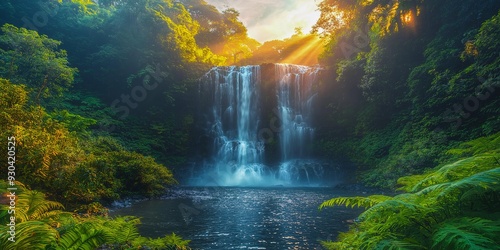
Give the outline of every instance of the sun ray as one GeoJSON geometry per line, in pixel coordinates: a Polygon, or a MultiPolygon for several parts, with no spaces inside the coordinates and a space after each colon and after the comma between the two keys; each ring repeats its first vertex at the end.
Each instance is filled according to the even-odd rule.
{"type": "Polygon", "coordinates": [[[281,61],[281,63],[286,63],[306,65],[314,65],[318,64],[318,56],[322,53],[324,49],[322,41],[319,37],[315,36],[308,41],[305,41],[302,45],[281,61]]]}

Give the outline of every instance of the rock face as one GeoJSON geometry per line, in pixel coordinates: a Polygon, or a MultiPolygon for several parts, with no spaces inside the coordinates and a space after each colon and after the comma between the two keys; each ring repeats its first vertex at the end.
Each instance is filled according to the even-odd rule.
{"type": "Polygon", "coordinates": [[[220,181],[222,185],[261,185],[265,184],[282,185],[297,183],[306,183],[320,180],[323,172],[321,164],[311,164],[315,129],[313,120],[320,68],[285,64],[264,64],[259,66],[225,67],[215,67],[204,76],[200,84],[200,112],[198,123],[207,144],[204,150],[202,171],[220,181]]]}

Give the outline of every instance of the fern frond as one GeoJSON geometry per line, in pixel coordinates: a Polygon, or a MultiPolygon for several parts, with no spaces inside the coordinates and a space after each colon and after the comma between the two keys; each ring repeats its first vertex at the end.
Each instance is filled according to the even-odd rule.
{"type": "Polygon", "coordinates": [[[177,249],[181,250],[185,250],[190,249],[188,246],[190,240],[184,240],[179,236],[174,233],[170,234],[172,235],[166,235],[163,239],[163,240],[167,246],[175,247],[177,249]]]}
{"type": "Polygon", "coordinates": [[[25,222],[19,223],[16,226],[16,234],[15,243],[8,240],[9,236],[7,226],[0,226],[0,249],[45,249],[45,247],[53,242],[55,242],[58,237],[57,231],[44,222],[36,221],[29,221],[25,222]]]}
{"type": "Polygon", "coordinates": [[[467,197],[466,193],[476,192],[477,194],[479,188],[483,193],[485,190],[500,191],[500,168],[496,168],[491,170],[482,172],[466,178],[457,181],[442,183],[430,186],[423,189],[416,193],[415,194],[420,196],[427,195],[434,192],[436,198],[441,199],[453,196],[452,193],[460,193],[466,195],[462,197],[467,197]]]}
{"type": "Polygon", "coordinates": [[[384,239],[379,242],[374,249],[379,250],[404,250],[423,249],[427,249],[426,247],[413,243],[400,240],[392,239],[384,239]]]}
{"type": "Polygon", "coordinates": [[[425,207],[410,201],[403,200],[399,198],[391,199],[375,205],[360,215],[360,218],[364,220],[367,219],[369,220],[378,218],[381,219],[383,218],[380,216],[385,216],[390,215],[396,213],[400,213],[401,211],[408,210],[415,212],[422,212],[426,210],[430,210],[432,208],[425,207]]]}
{"type": "MultiPolygon", "coordinates": [[[[493,155],[489,154],[483,154],[481,155],[477,155],[448,164],[431,173],[427,175],[417,183],[409,190],[412,192],[416,192],[430,186],[434,185],[458,180],[469,177],[475,174],[495,168],[495,164],[496,160],[493,155]]],[[[401,180],[402,183],[410,181],[408,179],[413,176],[405,177],[405,179],[401,180]]],[[[421,176],[418,176],[414,178],[421,178],[421,176]]]]}
{"type": "Polygon", "coordinates": [[[461,156],[466,155],[476,155],[481,153],[490,152],[499,152],[500,148],[500,133],[497,133],[487,137],[481,137],[471,141],[466,142],[461,144],[460,148],[451,149],[447,151],[448,154],[459,155],[461,156]]]}
{"type": "Polygon", "coordinates": [[[323,247],[329,250],[346,249],[348,249],[346,244],[342,242],[323,241],[322,241],[321,244],[323,247]]]}
{"type": "Polygon", "coordinates": [[[324,247],[328,249],[345,250],[356,250],[360,249],[360,245],[362,242],[364,238],[359,236],[365,234],[366,236],[366,233],[360,233],[360,232],[356,230],[356,232],[352,230],[351,231],[345,232],[340,232],[336,242],[328,241],[322,241],[321,243],[324,247]]]}
{"type": "Polygon", "coordinates": [[[429,176],[424,174],[423,174],[421,175],[417,175],[405,176],[398,179],[397,182],[398,186],[401,186],[397,189],[401,191],[412,192],[415,188],[415,186],[421,182],[426,178],[429,176]]]}
{"type": "Polygon", "coordinates": [[[465,178],[459,181],[452,183],[445,188],[438,197],[443,197],[449,195],[453,192],[457,191],[463,193],[472,189],[478,188],[487,190],[500,191],[500,168],[496,168],[491,170],[482,172],[467,178],[465,178]]]}
{"type": "Polygon", "coordinates": [[[50,218],[55,216],[61,212],[60,210],[64,209],[64,206],[58,202],[45,200],[44,194],[38,191],[26,190],[18,196],[17,204],[18,208],[16,211],[16,217],[22,222],[30,220],[38,220],[50,218]]]}
{"type": "Polygon", "coordinates": [[[500,224],[498,221],[494,221],[478,218],[460,218],[445,222],[437,229],[432,238],[433,242],[432,249],[482,249],[487,250],[500,249],[499,244],[493,239],[496,239],[500,233],[500,224]]]}
{"type": "Polygon", "coordinates": [[[59,242],[58,250],[93,250],[106,243],[110,243],[114,240],[109,236],[102,230],[96,229],[92,224],[88,223],[84,223],[82,224],[78,224],[63,235],[62,236],[59,242]]]}
{"type": "Polygon", "coordinates": [[[359,207],[363,207],[368,208],[385,201],[392,198],[392,197],[381,195],[371,195],[373,196],[363,197],[337,197],[326,201],[322,203],[319,207],[320,210],[326,207],[341,206],[352,207],[350,208],[359,207]]]}
{"type": "Polygon", "coordinates": [[[135,238],[139,237],[140,235],[136,226],[135,225],[127,224],[127,226],[122,227],[121,232],[122,232],[117,239],[121,240],[119,241],[122,242],[129,242],[135,238]]]}
{"type": "Polygon", "coordinates": [[[114,238],[115,243],[125,244],[131,242],[140,236],[136,225],[140,224],[140,219],[132,216],[127,216],[123,217],[118,217],[112,220],[107,221],[103,224],[103,228],[108,234],[114,238]]]}

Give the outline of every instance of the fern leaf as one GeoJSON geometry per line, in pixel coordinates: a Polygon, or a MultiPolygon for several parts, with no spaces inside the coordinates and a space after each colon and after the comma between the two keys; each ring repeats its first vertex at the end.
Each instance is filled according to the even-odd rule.
{"type": "Polygon", "coordinates": [[[58,250],[90,250],[95,249],[104,244],[112,241],[111,237],[110,237],[102,230],[97,229],[89,223],[85,223],[83,224],[79,224],[74,227],[63,235],[62,236],[59,243],[58,250]]]}
{"type": "Polygon", "coordinates": [[[453,192],[457,191],[462,192],[469,191],[475,188],[487,189],[495,191],[500,191],[500,168],[496,168],[491,170],[479,173],[470,177],[455,182],[446,187],[438,197],[442,197],[448,195],[453,192]]]}
{"type": "Polygon", "coordinates": [[[363,197],[337,197],[326,201],[321,204],[319,208],[320,210],[326,207],[341,206],[352,207],[350,208],[359,207],[363,207],[368,208],[387,200],[392,198],[392,197],[381,195],[371,195],[373,196],[363,197]]]}
{"type": "Polygon", "coordinates": [[[191,240],[184,240],[179,236],[174,233],[170,234],[172,235],[166,235],[163,239],[167,246],[174,247],[174,249],[178,249],[182,250],[189,249],[188,245],[190,241],[191,240]]]}
{"type": "Polygon", "coordinates": [[[3,226],[0,227],[0,249],[45,249],[46,246],[57,240],[58,235],[57,231],[51,227],[47,224],[39,221],[26,221],[28,222],[23,222],[16,225],[16,241],[14,242],[8,241],[9,236],[7,227],[3,226]]]}
{"type": "Polygon", "coordinates": [[[480,218],[461,218],[448,221],[442,224],[437,230],[432,237],[433,241],[432,249],[476,249],[480,250],[482,249],[487,250],[500,249],[497,242],[494,239],[500,234],[500,223],[480,218]]]}
{"type": "MultiPolygon", "coordinates": [[[[432,185],[444,183],[458,180],[469,177],[475,174],[486,171],[490,170],[495,167],[496,160],[494,156],[490,154],[481,154],[483,155],[478,155],[464,159],[448,164],[429,174],[422,178],[422,176],[415,176],[414,179],[422,179],[411,188],[405,188],[410,190],[408,191],[415,192],[421,190],[432,185]]],[[[399,182],[403,184],[405,183],[409,183],[413,176],[402,178],[399,182]]]]}
{"type": "Polygon", "coordinates": [[[399,240],[391,239],[385,239],[381,241],[376,245],[375,249],[378,250],[404,250],[423,249],[427,249],[426,247],[416,244],[399,240]]]}
{"type": "Polygon", "coordinates": [[[140,219],[135,217],[129,216],[123,217],[118,217],[113,220],[108,221],[103,224],[103,228],[107,234],[112,236],[117,244],[118,243],[123,244],[131,242],[140,236],[136,225],[140,223],[140,219]]]}
{"type": "Polygon", "coordinates": [[[38,191],[26,190],[18,196],[17,206],[18,206],[16,213],[17,218],[22,222],[30,220],[38,220],[50,218],[56,216],[62,211],[59,210],[65,209],[63,205],[57,202],[45,200],[44,194],[38,191]]]}

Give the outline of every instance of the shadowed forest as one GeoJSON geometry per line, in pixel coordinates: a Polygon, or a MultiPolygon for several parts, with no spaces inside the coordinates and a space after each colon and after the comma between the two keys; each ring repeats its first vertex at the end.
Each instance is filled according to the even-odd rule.
{"type": "MultiPolygon", "coordinates": [[[[318,79],[312,88],[318,93],[312,119],[315,125],[314,139],[308,147],[315,158],[349,163],[338,170],[347,174],[341,185],[346,188],[361,186],[384,194],[333,198],[317,205],[323,214],[336,206],[361,207],[365,209],[338,238],[320,241],[325,249],[500,249],[500,2],[496,0],[472,1],[432,0],[318,0],[319,18],[311,31],[297,26],[293,35],[286,39],[261,42],[251,38],[236,8],[220,10],[203,0],[40,0],[3,0],[0,4],[0,141],[2,153],[0,186],[3,194],[0,206],[0,249],[190,249],[191,241],[174,233],[156,239],[139,234],[140,219],[132,216],[108,217],[108,208],[115,200],[157,198],[179,185],[186,185],[193,164],[205,158],[208,152],[199,145],[207,145],[200,104],[208,94],[202,91],[200,79],[214,67],[261,65],[263,77],[269,64],[297,64],[320,68],[318,79]]],[[[274,160],[278,142],[269,140],[264,146],[272,152],[265,156],[274,160]]],[[[261,108],[262,117],[273,117],[272,109],[261,108]]]]}

